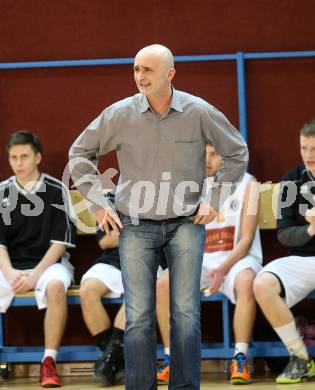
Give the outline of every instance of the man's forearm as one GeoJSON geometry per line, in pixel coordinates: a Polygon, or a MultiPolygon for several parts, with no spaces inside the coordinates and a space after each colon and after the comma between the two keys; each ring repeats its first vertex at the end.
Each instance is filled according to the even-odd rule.
{"type": "Polygon", "coordinates": [[[12,266],[8,252],[6,248],[2,246],[0,246],[0,269],[3,273],[5,276],[7,272],[12,269],[12,266]]]}
{"type": "Polygon", "coordinates": [[[239,241],[228,256],[220,268],[221,268],[225,275],[226,274],[227,274],[232,267],[236,263],[247,255],[252,243],[252,240],[245,238],[239,241]]]}
{"type": "Polygon", "coordinates": [[[94,126],[89,126],[77,139],[71,147],[69,153],[69,163],[71,176],[74,184],[83,196],[86,199],[92,203],[88,206],[93,213],[98,209],[107,207],[109,205],[104,198],[102,191],[102,186],[101,182],[97,176],[98,171],[97,169],[100,144],[99,143],[99,138],[94,126]]]}
{"type": "Polygon", "coordinates": [[[37,265],[34,269],[33,272],[34,272],[39,275],[43,273],[46,268],[55,263],[61,258],[64,253],[66,249],[66,245],[59,243],[53,243],[47,251],[46,253],[42,259],[37,265]]]}
{"type": "Polygon", "coordinates": [[[212,138],[213,145],[216,150],[222,157],[222,166],[218,175],[215,176],[214,186],[211,198],[211,206],[215,208],[218,211],[224,202],[236,189],[235,183],[239,183],[245,174],[248,162],[248,149],[246,143],[239,132],[236,129],[227,119],[224,115],[217,110],[213,108],[209,112],[211,116],[211,120],[210,125],[214,131],[208,135],[212,138]]]}
{"type": "Polygon", "coordinates": [[[247,165],[247,161],[245,157],[246,153],[244,151],[244,160],[242,159],[237,163],[233,164],[233,171],[232,175],[223,173],[221,176],[215,178],[213,185],[211,196],[211,205],[215,210],[219,211],[223,205],[227,198],[228,198],[236,191],[237,185],[241,182],[246,171],[247,165]]]}
{"type": "Polygon", "coordinates": [[[277,234],[278,239],[280,243],[284,246],[291,247],[303,246],[313,238],[309,235],[307,231],[309,225],[305,225],[303,226],[294,226],[283,228],[278,229],[277,234]]]}

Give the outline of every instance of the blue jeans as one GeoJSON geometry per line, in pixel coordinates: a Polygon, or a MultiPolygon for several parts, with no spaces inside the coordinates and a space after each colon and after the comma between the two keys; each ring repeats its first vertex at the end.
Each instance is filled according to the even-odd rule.
{"type": "Polygon", "coordinates": [[[170,279],[171,369],[169,389],[200,390],[200,280],[204,241],[204,225],[194,225],[192,217],[181,217],[160,221],[140,219],[138,225],[133,225],[129,216],[118,213],[124,226],[120,235],[120,257],[125,294],[126,314],[125,349],[126,390],[153,390],[157,389],[156,376],[156,278],[161,251],[165,253],[168,263],[170,279]]]}

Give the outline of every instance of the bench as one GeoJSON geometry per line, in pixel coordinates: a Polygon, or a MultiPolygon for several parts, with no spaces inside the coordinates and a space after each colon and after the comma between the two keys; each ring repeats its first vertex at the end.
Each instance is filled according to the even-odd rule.
{"type": "MultiPolygon", "coordinates": [[[[226,297],[222,293],[217,293],[211,296],[200,296],[202,302],[220,302],[222,308],[221,312],[223,327],[223,336],[221,342],[211,343],[202,343],[202,358],[209,359],[228,359],[233,356],[234,346],[232,341],[231,322],[231,305],[226,297]]],[[[5,329],[4,314],[0,314],[0,373],[5,378],[7,371],[7,363],[14,362],[38,362],[42,357],[43,351],[43,347],[35,347],[9,346],[4,344],[5,329]]],[[[272,208],[272,200],[277,198],[278,185],[261,185],[259,224],[261,230],[276,228],[276,222],[272,208]]],[[[96,346],[92,345],[77,345],[66,346],[62,345],[58,354],[58,361],[92,361],[96,359],[98,355],[98,350],[96,346]]],[[[254,357],[264,357],[287,356],[287,350],[280,341],[257,341],[253,340],[249,349],[249,356],[254,357]]],[[[78,234],[95,234],[95,220],[88,212],[83,199],[78,191],[71,191],[72,200],[78,217],[82,224],[89,227],[88,232],[78,228],[78,234]]],[[[24,294],[18,294],[14,299],[12,303],[13,307],[30,306],[36,306],[36,302],[32,291],[24,294]]],[[[74,286],[69,289],[67,296],[68,305],[80,305],[79,289],[78,286],[74,286]]],[[[103,304],[121,304],[124,298],[109,298],[103,297],[103,304]]],[[[158,358],[162,358],[163,354],[163,348],[158,344],[157,351],[158,358]]],[[[315,299],[315,291],[306,298],[309,299],[315,299]]],[[[315,354],[315,346],[309,350],[311,354],[315,354]]]]}

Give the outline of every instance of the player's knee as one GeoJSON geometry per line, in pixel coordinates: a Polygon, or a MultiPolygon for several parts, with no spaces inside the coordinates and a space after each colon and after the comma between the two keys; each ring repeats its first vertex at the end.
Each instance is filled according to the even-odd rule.
{"type": "Polygon", "coordinates": [[[257,301],[260,302],[271,299],[276,293],[276,287],[274,282],[272,278],[268,277],[270,276],[266,274],[260,274],[262,275],[257,276],[254,282],[253,287],[254,294],[257,301]]]}
{"type": "Polygon", "coordinates": [[[65,300],[66,295],[64,285],[62,281],[58,280],[53,280],[48,283],[46,291],[47,295],[49,301],[55,301],[60,302],[61,300],[65,300]]]}
{"type": "Polygon", "coordinates": [[[81,284],[79,292],[80,296],[80,300],[82,305],[90,305],[99,300],[100,299],[100,295],[94,285],[92,281],[87,281],[82,284],[81,284]]]}
{"type": "Polygon", "coordinates": [[[84,283],[80,286],[80,290],[79,291],[81,304],[86,305],[90,304],[96,297],[94,290],[90,284],[88,283],[84,283]]]}
{"type": "Polygon", "coordinates": [[[257,276],[253,284],[253,290],[255,298],[259,301],[265,294],[267,286],[267,284],[261,276],[257,276]]]}
{"type": "Polygon", "coordinates": [[[164,277],[162,276],[161,278],[157,280],[156,286],[156,290],[157,298],[162,298],[169,295],[169,279],[168,277],[164,277]]]}
{"type": "Polygon", "coordinates": [[[253,297],[253,285],[255,278],[255,273],[249,269],[249,273],[245,271],[240,273],[237,277],[237,281],[236,286],[237,295],[240,296],[253,297]]]}

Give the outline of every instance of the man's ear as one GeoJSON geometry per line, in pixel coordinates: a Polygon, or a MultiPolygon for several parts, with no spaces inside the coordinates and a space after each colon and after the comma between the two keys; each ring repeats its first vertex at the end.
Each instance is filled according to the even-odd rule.
{"type": "Polygon", "coordinates": [[[174,68],[170,68],[168,72],[168,78],[169,82],[171,82],[175,75],[176,71],[174,68]]]}
{"type": "Polygon", "coordinates": [[[39,151],[37,154],[36,152],[36,161],[37,165],[39,165],[42,159],[42,155],[39,151]]]}

